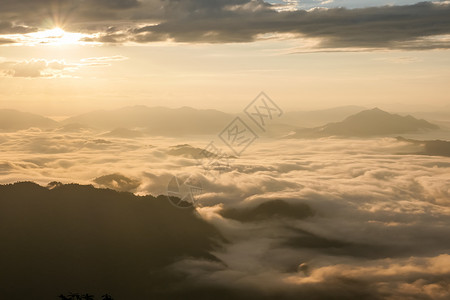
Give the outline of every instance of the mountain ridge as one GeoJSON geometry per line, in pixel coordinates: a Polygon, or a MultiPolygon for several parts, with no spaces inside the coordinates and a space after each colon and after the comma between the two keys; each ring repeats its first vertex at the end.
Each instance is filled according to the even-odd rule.
{"type": "Polygon", "coordinates": [[[87,126],[104,130],[111,130],[116,128],[139,129],[143,132],[155,135],[176,135],[199,134],[215,134],[221,130],[232,119],[232,115],[216,110],[202,110],[189,107],[174,108],[158,107],[136,106],[130,106],[105,112],[104,110],[87,113],[72,117],[62,121],[63,124],[72,123],[79,123],[87,126]]]}
{"type": "Polygon", "coordinates": [[[12,109],[0,109],[0,130],[5,131],[10,131],[23,130],[28,129],[34,127],[44,129],[52,129],[58,127],[58,122],[46,117],[31,113],[27,112],[24,112],[12,109]]]}
{"type": "Polygon", "coordinates": [[[4,272],[0,273],[2,299],[16,300],[29,299],[56,299],[58,294],[74,291],[84,291],[99,295],[109,293],[116,299],[161,299],[170,298],[168,291],[160,289],[164,282],[164,287],[173,286],[183,280],[169,266],[187,257],[220,262],[211,252],[215,249],[219,249],[225,240],[215,227],[197,216],[194,209],[180,209],[173,206],[165,196],[139,196],[126,192],[119,192],[109,189],[99,189],[89,185],[67,184],[52,182],[47,188],[31,182],[19,182],[14,184],[0,185],[0,238],[3,242],[0,248],[0,263],[4,272]]]}
{"type": "MultiPolygon", "coordinates": [[[[198,109],[186,106],[175,108],[169,108],[160,106],[150,107],[143,105],[135,105],[112,110],[98,110],[74,116],[58,122],[51,119],[34,114],[11,110],[0,110],[0,127],[3,132],[27,129],[33,127],[44,129],[56,129],[61,132],[77,132],[85,130],[96,131],[102,131],[104,136],[131,138],[148,135],[171,136],[202,135],[215,135],[223,130],[237,115],[227,113],[212,109],[198,109]]],[[[343,106],[312,112],[287,112],[285,116],[273,123],[270,129],[272,137],[285,136],[287,132],[294,131],[287,137],[308,138],[332,136],[353,137],[367,137],[409,133],[437,129],[438,126],[422,119],[418,119],[410,115],[403,116],[383,111],[377,107],[360,111],[347,116],[347,112],[359,110],[359,106],[343,106]],[[329,122],[322,126],[296,129],[301,124],[309,121],[302,120],[302,116],[311,115],[318,120],[333,120],[345,114],[341,121],[329,122]]]]}
{"type": "Polygon", "coordinates": [[[375,107],[349,116],[339,122],[329,123],[319,127],[302,129],[289,136],[298,138],[307,137],[323,137],[330,136],[353,137],[366,137],[391,135],[440,129],[438,126],[422,119],[417,119],[410,115],[402,116],[398,114],[392,114],[375,107]]]}

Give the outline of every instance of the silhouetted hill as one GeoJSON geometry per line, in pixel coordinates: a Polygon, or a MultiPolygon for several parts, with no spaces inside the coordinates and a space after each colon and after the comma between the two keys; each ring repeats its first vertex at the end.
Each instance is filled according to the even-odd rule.
{"type": "Polygon", "coordinates": [[[0,185],[0,267],[0,298],[11,300],[36,299],[57,299],[57,295],[72,292],[88,293],[98,295],[109,293],[116,299],[165,299],[164,295],[169,291],[173,291],[182,277],[170,271],[170,264],[182,258],[193,257],[214,260],[210,252],[222,239],[219,233],[210,225],[198,217],[194,209],[180,209],[173,207],[165,197],[141,196],[74,184],[65,185],[58,183],[53,183],[47,188],[27,182],[8,185],[0,185]]]}
{"type": "Polygon", "coordinates": [[[70,124],[65,124],[65,125],[60,127],[57,129],[59,132],[68,133],[79,132],[84,131],[91,130],[93,129],[89,127],[78,123],[68,123],[70,124]]]}
{"type": "Polygon", "coordinates": [[[102,135],[102,136],[109,137],[128,138],[133,138],[142,137],[143,135],[143,133],[139,131],[135,130],[128,129],[124,128],[117,128],[115,129],[102,135]]]}
{"type": "Polygon", "coordinates": [[[110,174],[98,177],[93,180],[93,181],[101,187],[106,188],[108,188],[119,191],[126,191],[133,192],[141,183],[138,179],[129,178],[121,174],[117,173],[114,174],[110,174]]]}
{"type": "Polygon", "coordinates": [[[5,131],[11,131],[27,129],[33,127],[44,129],[53,128],[59,124],[57,122],[51,119],[34,114],[8,109],[0,109],[0,130],[5,131]]]}
{"type": "Polygon", "coordinates": [[[359,112],[365,109],[364,107],[352,105],[342,106],[325,109],[306,111],[291,111],[285,112],[279,120],[280,122],[298,127],[310,127],[317,126],[328,123],[333,122],[337,122],[343,119],[348,116],[359,112]]]}
{"type": "Polygon", "coordinates": [[[72,117],[62,122],[65,123],[80,123],[88,126],[106,130],[111,130],[115,128],[121,128],[134,129],[139,128],[153,135],[216,134],[222,130],[232,119],[232,116],[216,110],[201,110],[185,107],[175,109],[160,107],[132,106],[110,111],[98,111],[72,117]]]}
{"type": "Polygon", "coordinates": [[[285,201],[281,200],[273,200],[271,201],[263,202],[255,207],[240,209],[240,210],[235,208],[223,210],[220,213],[223,217],[236,220],[243,222],[251,222],[264,221],[271,218],[280,218],[303,219],[314,215],[313,211],[308,205],[303,203],[291,204],[285,201]]]}
{"type": "Polygon", "coordinates": [[[450,141],[436,140],[432,140],[424,141],[418,140],[408,139],[401,137],[397,137],[397,140],[401,141],[405,141],[413,144],[420,145],[423,147],[423,151],[416,153],[417,154],[425,155],[438,156],[445,156],[450,157],[450,141]]]}
{"type": "Polygon", "coordinates": [[[180,145],[172,146],[167,149],[167,154],[175,156],[184,156],[196,159],[201,159],[209,157],[209,158],[214,157],[218,156],[217,155],[213,153],[208,151],[205,149],[194,147],[188,144],[182,144],[180,145]]]}
{"type": "Polygon", "coordinates": [[[323,126],[310,129],[305,129],[299,130],[293,135],[290,137],[318,137],[333,136],[356,137],[362,137],[379,136],[396,134],[417,132],[429,130],[438,129],[438,126],[421,119],[417,119],[409,115],[407,117],[389,113],[376,108],[370,110],[366,110],[350,116],[340,122],[327,124],[323,126]]]}

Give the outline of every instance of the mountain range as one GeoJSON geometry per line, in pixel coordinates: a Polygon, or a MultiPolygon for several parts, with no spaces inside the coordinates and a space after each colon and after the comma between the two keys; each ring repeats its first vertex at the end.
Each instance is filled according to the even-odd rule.
{"type": "Polygon", "coordinates": [[[159,107],[133,106],[109,111],[104,110],[92,112],[68,118],[61,123],[66,125],[76,123],[103,130],[110,130],[112,135],[129,135],[131,132],[124,132],[124,129],[133,130],[138,129],[145,133],[153,135],[168,135],[207,134],[217,134],[226,124],[232,120],[232,115],[215,110],[203,110],[185,107],[175,109],[159,107]]]}
{"type": "MultiPolygon", "coordinates": [[[[114,110],[101,110],[74,116],[59,122],[38,115],[11,110],[0,110],[0,130],[4,132],[27,129],[33,127],[45,130],[56,129],[60,132],[79,132],[87,130],[98,131],[101,136],[133,139],[147,135],[168,136],[201,135],[215,135],[222,131],[237,115],[230,114],[214,110],[204,110],[185,107],[175,109],[160,107],[132,106],[114,110]]],[[[331,136],[354,137],[364,137],[390,135],[427,131],[438,129],[439,127],[425,120],[415,118],[409,115],[403,116],[386,112],[378,108],[361,111],[361,107],[355,106],[347,106],[311,112],[288,112],[279,119],[273,121],[267,135],[274,137],[286,136],[290,131],[289,138],[313,138],[331,136]],[[309,128],[299,128],[301,124],[310,124],[319,122],[323,124],[327,120],[329,121],[325,125],[309,128]]],[[[252,125],[251,121],[247,121],[252,125]]]]}

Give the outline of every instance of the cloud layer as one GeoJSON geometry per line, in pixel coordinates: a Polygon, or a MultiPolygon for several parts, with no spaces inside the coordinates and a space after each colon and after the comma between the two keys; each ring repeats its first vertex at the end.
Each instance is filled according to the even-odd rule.
{"type": "MultiPolygon", "coordinates": [[[[212,176],[196,165],[197,161],[190,155],[171,154],[170,150],[179,140],[143,137],[131,139],[123,138],[103,137],[103,132],[81,129],[66,133],[55,130],[44,131],[33,129],[12,133],[5,133],[0,136],[0,182],[5,183],[21,180],[32,180],[44,184],[53,181],[88,183],[143,194],[167,194],[167,185],[173,175],[180,177],[192,176],[201,181],[204,193],[198,197],[200,215],[219,230],[229,242],[222,249],[212,252],[222,263],[187,258],[177,261],[172,267],[172,271],[188,277],[184,291],[191,289],[195,296],[197,287],[247,292],[259,299],[278,297],[287,299],[301,295],[310,299],[326,299],[338,295],[347,299],[446,299],[450,282],[449,237],[450,195],[450,158],[415,155],[421,146],[390,138],[362,139],[336,139],[267,141],[261,140],[250,147],[241,158],[235,159],[227,171],[212,176]]],[[[208,140],[196,140],[191,145],[201,148],[209,144],[208,140]]]]}
{"type": "MultiPolygon", "coordinates": [[[[181,1],[171,0],[167,1],[155,0],[139,1],[135,0],[111,1],[92,0],[83,2],[42,0],[38,1],[7,1],[2,6],[1,19],[5,21],[0,24],[0,34],[12,34],[34,32],[42,25],[41,14],[48,17],[48,26],[60,26],[70,31],[89,33],[94,35],[83,39],[87,42],[116,43],[147,43],[159,41],[168,41],[194,43],[210,43],[251,42],[262,38],[275,37],[281,35],[309,40],[308,50],[357,49],[403,49],[416,50],[449,48],[450,21],[450,4],[446,2],[423,2],[411,5],[370,7],[353,9],[341,8],[322,8],[307,10],[279,10],[279,5],[275,5],[259,0],[219,0],[209,1],[197,0],[181,1]]],[[[15,40],[4,38],[2,44],[15,40]]],[[[293,8],[288,2],[287,6],[293,8]]]]}
{"type": "Polygon", "coordinates": [[[104,57],[94,57],[82,59],[80,62],[74,63],[68,63],[64,60],[33,59],[20,61],[8,61],[0,62],[0,75],[11,77],[36,78],[43,77],[45,78],[64,77],[72,76],[74,71],[75,71],[82,67],[101,67],[110,66],[111,62],[126,60],[127,57],[116,55],[118,56],[104,57]]]}

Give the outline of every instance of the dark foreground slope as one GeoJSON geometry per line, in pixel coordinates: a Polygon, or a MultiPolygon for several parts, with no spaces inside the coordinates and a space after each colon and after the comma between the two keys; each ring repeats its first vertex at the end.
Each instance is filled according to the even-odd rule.
{"type": "Polygon", "coordinates": [[[161,299],[168,298],[179,290],[182,279],[181,275],[170,271],[170,264],[180,259],[188,257],[216,259],[208,253],[223,239],[213,227],[197,217],[193,209],[176,209],[163,197],[156,198],[149,196],[141,197],[126,193],[97,189],[91,186],[69,185],[57,185],[51,190],[32,183],[16,183],[18,184],[0,186],[0,283],[0,299],[16,300],[37,299],[58,299],[57,295],[72,292],[95,294],[98,300],[102,294],[109,293],[116,299],[161,299]]]}

